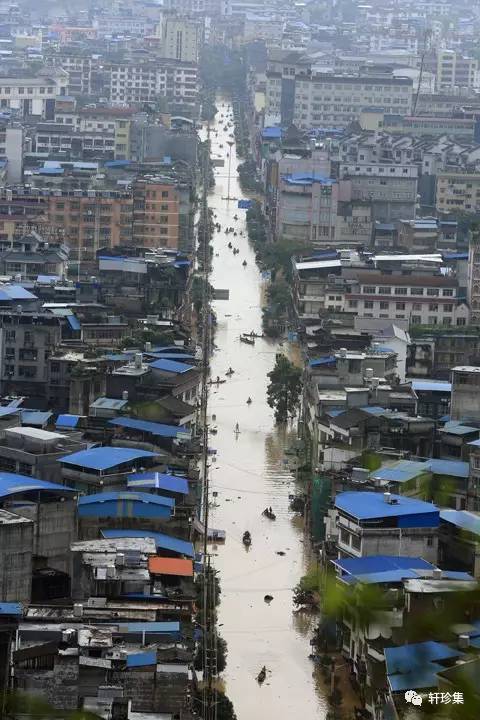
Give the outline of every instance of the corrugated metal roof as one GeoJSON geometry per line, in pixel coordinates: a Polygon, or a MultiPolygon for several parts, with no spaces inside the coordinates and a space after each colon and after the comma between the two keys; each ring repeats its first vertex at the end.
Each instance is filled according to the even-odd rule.
{"type": "Polygon", "coordinates": [[[78,513],[80,517],[110,518],[170,518],[175,506],[175,501],[171,498],[145,493],[123,491],[117,492],[101,493],[80,498],[78,506],[78,513]]]}
{"type": "Polygon", "coordinates": [[[336,360],[335,356],[325,356],[319,358],[313,359],[309,361],[309,367],[315,367],[330,364],[335,364],[336,360]]]}
{"type": "Polygon", "coordinates": [[[116,410],[120,410],[128,404],[128,400],[113,398],[101,397],[96,399],[92,404],[91,402],[90,408],[116,410]]]}
{"type": "Polygon", "coordinates": [[[175,426],[141,420],[136,418],[124,417],[109,419],[109,424],[121,427],[137,430],[161,437],[170,438],[177,438],[179,434],[184,435],[191,435],[191,432],[185,426],[175,426]]]}
{"type": "Polygon", "coordinates": [[[178,576],[189,577],[193,577],[193,564],[192,560],[184,559],[170,558],[155,556],[157,557],[149,557],[148,564],[149,571],[153,574],[178,576]]]}
{"type": "Polygon", "coordinates": [[[338,260],[322,260],[312,261],[296,262],[295,266],[297,270],[322,269],[338,268],[341,267],[341,260],[337,259],[338,260]]]}
{"type": "Polygon", "coordinates": [[[77,415],[66,414],[62,414],[57,417],[56,424],[56,428],[72,428],[76,427],[79,421],[81,416],[77,415]]]}
{"type": "Polygon", "coordinates": [[[430,380],[413,380],[411,384],[412,384],[412,388],[416,391],[423,391],[442,392],[446,393],[451,392],[451,383],[447,382],[436,381],[430,380]]]}
{"type": "Polygon", "coordinates": [[[30,292],[20,285],[12,284],[4,284],[0,286],[0,301],[3,300],[11,301],[18,300],[33,300],[38,299],[35,295],[30,292]]]}
{"type": "Polygon", "coordinates": [[[148,493],[125,491],[114,491],[110,492],[98,493],[80,497],[78,503],[79,507],[95,504],[100,504],[112,501],[132,501],[156,505],[162,505],[173,508],[176,504],[174,499],[148,493]]]}
{"type": "Polygon", "coordinates": [[[20,603],[12,602],[4,602],[0,604],[0,615],[21,616],[23,611],[20,603]]]}
{"type": "Polygon", "coordinates": [[[428,463],[403,460],[391,466],[378,469],[372,473],[372,478],[390,482],[398,482],[403,483],[418,477],[421,473],[429,472],[430,468],[428,463]]]}
{"type": "Polygon", "coordinates": [[[196,554],[192,543],[178,538],[148,530],[134,530],[112,529],[105,529],[100,531],[105,538],[118,538],[122,537],[141,538],[152,538],[155,542],[158,550],[166,550],[193,558],[196,554]]]}
{"type": "Polygon", "coordinates": [[[461,436],[475,432],[480,433],[480,428],[476,428],[472,426],[464,425],[460,422],[456,421],[447,421],[443,428],[439,429],[439,432],[461,436]]]}
{"type": "Polygon", "coordinates": [[[416,689],[432,687],[436,687],[438,680],[437,673],[444,669],[440,661],[462,656],[464,653],[456,649],[452,649],[447,644],[431,641],[426,642],[404,645],[398,647],[384,648],[385,659],[388,679],[393,692],[398,692],[410,689],[416,689]]]}
{"type": "Polygon", "coordinates": [[[59,459],[60,463],[101,471],[109,469],[144,458],[153,458],[158,456],[158,453],[154,453],[147,451],[131,448],[107,446],[80,451],[63,457],[59,459]]]}
{"type": "Polygon", "coordinates": [[[440,511],[440,516],[441,520],[452,524],[461,529],[476,535],[480,535],[480,516],[469,511],[461,510],[446,509],[440,511]]]}
{"type": "Polygon", "coordinates": [[[380,555],[357,558],[339,558],[332,561],[335,566],[344,572],[349,575],[353,575],[385,572],[389,570],[420,569],[433,569],[433,565],[422,558],[418,557],[398,556],[380,555]]]}
{"type": "Polygon", "coordinates": [[[432,472],[437,475],[445,475],[454,477],[467,478],[469,477],[469,465],[467,462],[436,459],[430,459],[428,463],[432,472]]]}
{"type": "Polygon", "coordinates": [[[435,505],[419,500],[394,494],[391,494],[391,498],[397,502],[393,504],[386,502],[382,493],[370,492],[362,492],[349,491],[338,494],[335,499],[335,507],[360,520],[372,519],[386,517],[397,517],[409,515],[422,515],[426,514],[439,517],[438,510],[435,505]]]}
{"type": "Polygon", "coordinates": [[[52,417],[53,413],[48,411],[35,411],[21,410],[21,416],[22,424],[27,425],[42,426],[48,423],[49,419],[52,417]]]}
{"type": "Polygon", "coordinates": [[[139,652],[129,653],[127,656],[127,667],[141,667],[146,666],[155,665],[157,660],[157,655],[156,651],[146,651],[144,652],[139,652]]]}
{"type": "Polygon", "coordinates": [[[127,484],[128,488],[154,488],[173,492],[185,495],[188,495],[189,491],[188,481],[185,477],[180,477],[169,474],[154,472],[142,473],[134,474],[128,477],[127,484]]]}
{"type": "Polygon", "coordinates": [[[19,413],[19,411],[18,407],[14,406],[0,406],[0,418],[3,417],[7,416],[12,414],[19,413]]]}
{"type": "Polygon", "coordinates": [[[164,371],[169,372],[176,374],[182,374],[194,369],[194,366],[188,365],[184,363],[177,362],[170,360],[160,359],[148,364],[151,368],[164,371]]]}
{"type": "Polygon", "coordinates": [[[81,325],[80,322],[77,317],[73,314],[67,316],[67,320],[72,330],[77,331],[81,329],[81,325]]]}
{"type": "Polygon", "coordinates": [[[8,473],[0,473],[0,497],[6,497],[17,494],[31,491],[50,492],[57,492],[61,494],[77,492],[69,487],[49,482],[18,474],[8,473]]]}

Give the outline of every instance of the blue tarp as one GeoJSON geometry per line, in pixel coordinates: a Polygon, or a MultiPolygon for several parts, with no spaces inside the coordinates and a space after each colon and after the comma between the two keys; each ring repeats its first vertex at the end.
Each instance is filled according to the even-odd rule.
{"type": "Polygon", "coordinates": [[[73,428],[77,427],[79,421],[81,416],[77,415],[67,414],[62,414],[57,417],[56,424],[56,428],[73,428]]]}
{"type": "Polygon", "coordinates": [[[129,417],[119,417],[109,420],[110,425],[132,429],[151,434],[157,436],[167,438],[177,438],[179,433],[184,433],[191,434],[189,430],[183,426],[175,426],[141,420],[129,417]]]}
{"type": "Polygon", "coordinates": [[[282,135],[282,131],[280,127],[271,126],[263,128],[262,135],[263,139],[269,140],[274,139],[280,139],[282,135]]]}
{"type": "Polygon", "coordinates": [[[87,468],[100,471],[110,469],[126,463],[132,463],[143,458],[154,458],[158,456],[158,453],[123,447],[112,447],[108,446],[83,450],[60,458],[59,462],[64,464],[87,468]]]}
{"type": "Polygon", "coordinates": [[[158,472],[143,473],[133,474],[128,477],[127,484],[129,488],[152,488],[164,490],[185,495],[188,495],[189,490],[188,481],[186,478],[158,472]]]}
{"type": "Polygon", "coordinates": [[[76,492],[74,489],[58,484],[40,480],[27,476],[12,473],[0,472],[0,497],[7,497],[15,494],[33,491],[48,492],[57,492],[61,494],[72,492],[76,492]]]}
{"type": "Polygon", "coordinates": [[[192,543],[184,540],[148,530],[133,530],[111,529],[101,530],[102,536],[108,539],[113,538],[129,537],[136,538],[151,538],[155,540],[157,546],[157,550],[165,550],[189,557],[193,558],[195,554],[194,548],[192,543]]]}
{"type": "Polygon", "coordinates": [[[247,210],[253,207],[253,202],[252,200],[248,200],[242,199],[244,200],[239,200],[237,205],[238,209],[245,209],[247,210]]]}
{"type": "Polygon", "coordinates": [[[439,526],[439,512],[435,505],[417,499],[391,494],[391,499],[396,501],[392,504],[386,502],[382,493],[346,491],[338,494],[335,499],[335,507],[350,515],[360,521],[388,517],[397,517],[406,520],[410,517],[413,524],[408,526],[417,527],[417,518],[422,527],[439,526]]]}
{"type": "Polygon", "coordinates": [[[181,363],[170,360],[160,359],[148,364],[151,368],[159,370],[176,374],[182,374],[194,369],[194,366],[188,365],[184,363],[181,363]]]}

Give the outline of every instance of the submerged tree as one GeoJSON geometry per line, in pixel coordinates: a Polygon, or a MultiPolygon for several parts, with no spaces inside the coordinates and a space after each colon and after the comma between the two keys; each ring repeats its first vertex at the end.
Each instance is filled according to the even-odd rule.
{"type": "Polygon", "coordinates": [[[294,417],[299,406],[302,386],[302,371],[293,364],[283,354],[278,354],[276,358],[276,363],[273,369],[268,375],[270,382],[267,389],[267,401],[270,407],[274,409],[275,413],[275,420],[279,423],[287,421],[289,417],[294,417]]]}

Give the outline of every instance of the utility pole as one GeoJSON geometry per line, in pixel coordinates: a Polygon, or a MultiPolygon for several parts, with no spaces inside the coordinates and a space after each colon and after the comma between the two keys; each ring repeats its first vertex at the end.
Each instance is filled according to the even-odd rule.
{"type": "Polygon", "coordinates": [[[234,144],[234,142],[230,140],[231,141],[226,141],[229,146],[230,150],[229,149],[228,164],[228,176],[227,191],[227,195],[226,200],[228,201],[232,199],[230,195],[230,191],[231,171],[231,162],[232,148],[234,144]]]}

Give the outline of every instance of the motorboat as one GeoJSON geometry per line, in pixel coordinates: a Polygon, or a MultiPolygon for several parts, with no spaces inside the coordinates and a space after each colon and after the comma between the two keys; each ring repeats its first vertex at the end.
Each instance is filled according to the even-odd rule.
{"type": "Polygon", "coordinates": [[[250,546],[252,541],[250,532],[249,531],[245,531],[242,538],[242,541],[245,546],[250,546]]]}

